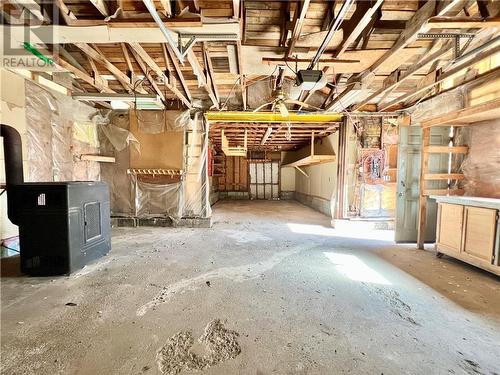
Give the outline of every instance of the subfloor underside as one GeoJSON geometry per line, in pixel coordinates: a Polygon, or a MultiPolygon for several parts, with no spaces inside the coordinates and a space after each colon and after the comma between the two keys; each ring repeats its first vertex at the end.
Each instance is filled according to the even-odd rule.
{"type": "Polygon", "coordinates": [[[230,201],[217,203],[214,208],[212,229],[165,228],[119,228],[113,231],[113,248],[109,255],[69,277],[32,278],[6,273],[7,263],[2,263],[2,374],[183,374],[199,370],[206,374],[482,374],[489,375],[500,374],[500,285],[499,278],[450,258],[437,259],[432,251],[417,251],[413,246],[392,244],[390,232],[342,232],[332,229],[327,217],[293,201],[269,202],[230,201]]]}

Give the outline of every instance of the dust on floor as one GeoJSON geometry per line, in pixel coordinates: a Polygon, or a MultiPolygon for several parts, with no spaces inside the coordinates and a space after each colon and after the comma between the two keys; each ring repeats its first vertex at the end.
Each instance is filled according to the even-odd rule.
{"type": "Polygon", "coordinates": [[[1,288],[2,340],[2,374],[187,374],[197,371],[204,374],[480,374],[489,375],[500,374],[500,284],[498,278],[449,258],[437,259],[431,251],[420,251],[388,241],[390,233],[341,233],[331,228],[327,217],[295,202],[219,202],[214,209],[214,227],[209,229],[165,228],[121,228],[113,231],[113,248],[109,255],[70,277],[32,278],[3,273],[1,288]]]}

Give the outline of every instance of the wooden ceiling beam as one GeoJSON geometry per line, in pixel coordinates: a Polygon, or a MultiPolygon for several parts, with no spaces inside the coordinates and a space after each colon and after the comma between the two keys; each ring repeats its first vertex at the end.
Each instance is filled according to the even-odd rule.
{"type": "Polygon", "coordinates": [[[413,76],[419,70],[427,65],[436,61],[444,55],[449,52],[452,47],[452,42],[446,42],[439,50],[429,55],[424,54],[418,63],[414,64],[396,80],[393,83],[381,88],[368,97],[357,104],[353,108],[353,110],[360,110],[364,105],[368,103],[375,98],[396,87],[413,76]]]}
{"type": "Polygon", "coordinates": [[[77,78],[96,88],[99,92],[112,93],[116,93],[115,91],[97,81],[91,76],[86,72],[74,66],[67,61],[60,57],[62,56],[60,55],[53,57],[57,65],[70,72],[77,78]]]}
{"type": "Polygon", "coordinates": [[[134,67],[133,66],[128,52],[127,47],[125,43],[120,43],[120,48],[121,46],[123,56],[127,65],[127,67],[132,77],[131,76],[132,83],[133,81],[133,77],[135,73],[134,71],[134,67]]]}
{"type": "Polygon", "coordinates": [[[165,16],[169,17],[173,16],[171,4],[170,0],[160,0],[161,5],[163,9],[165,16]]]}
{"type": "Polygon", "coordinates": [[[92,47],[85,43],[74,43],[74,45],[80,49],[84,54],[93,60],[101,64],[109,71],[113,74],[113,75],[122,85],[128,92],[133,92],[134,89],[128,76],[126,76],[123,72],[110,62],[106,58],[101,52],[92,47]]]}
{"type": "MultiPolygon", "coordinates": [[[[388,103],[383,104],[379,106],[378,111],[383,111],[396,105],[412,97],[429,89],[460,72],[465,69],[483,60],[500,52],[500,44],[495,47],[477,54],[474,58],[463,63],[455,65],[453,68],[438,75],[438,70],[435,70],[429,74],[434,74],[436,78],[432,82],[423,84],[417,89],[403,95],[388,103]]],[[[491,71],[494,72],[500,68],[496,68],[491,71]]]]}
{"type": "Polygon", "coordinates": [[[350,19],[344,24],[346,25],[342,27],[345,34],[341,43],[334,53],[334,57],[337,57],[344,53],[349,46],[359,37],[367,25],[372,21],[375,16],[375,14],[381,6],[384,0],[378,0],[370,7],[371,3],[367,1],[357,2],[356,9],[350,19]]]}
{"type": "Polygon", "coordinates": [[[198,80],[205,89],[214,106],[218,109],[220,108],[219,103],[212,88],[208,83],[205,76],[204,71],[195,54],[190,48],[187,54],[187,59],[193,70],[193,73],[197,76],[198,80]]]}
{"type": "Polygon", "coordinates": [[[236,48],[238,64],[238,72],[240,77],[241,97],[242,95],[243,110],[247,110],[247,91],[246,78],[243,71],[243,57],[241,49],[241,42],[239,41],[238,40],[236,48]]]}
{"type": "Polygon", "coordinates": [[[491,27],[496,27],[500,26],[500,17],[494,17],[485,19],[477,17],[433,17],[428,21],[427,25],[429,29],[469,29],[491,27]]]}
{"type": "Polygon", "coordinates": [[[108,17],[110,14],[105,0],[90,0],[90,1],[94,6],[104,17],[108,17]]]}
{"type": "Polygon", "coordinates": [[[207,42],[203,42],[202,45],[202,51],[204,59],[205,66],[206,68],[206,74],[207,84],[211,86],[213,90],[216,100],[219,104],[221,102],[215,79],[209,48],[207,42]]]}
{"type": "Polygon", "coordinates": [[[135,54],[139,56],[149,68],[153,70],[157,76],[163,79],[165,85],[175,96],[181,100],[183,104],[190,108],[192,107],[191,102],[174,86],[168,83],[168,79],[163,71],[139,43],[129,43],[129,44],[135,54]]]}
{"type": "Polygon", "coordinates": [[[177,58],[172,50],[172,48],[167,44],[162,44],[162,47],[166,50],[171,62],[178,77],[182,87],[186,95],[186,96],[191,103],[192,100],[192,96],[188,85],[186,81],[180,66],[177,58]]]}
{"type": "Polygon", "coordinates": [[[293,54],[295,46],[300,36],[302,29],[310,3],[310,0],[301,0],[299,4],[300,4],[296,9],[294,13],[294,18],[291,38],[286,52],[285,57],[288,58],[293,54]]]}
{"type": "Polygon", "coordinates": [[[63,0],[54,0],[54,4],[59,10],[64,19],[66,24],[69,25],[77,21],[76,17],[66,5],[63,0]]]}
{"type": "Polygon", "coordinates": [[[143,72],[144,75],[148,80],[156,93],[161,99],[165,103],[166,99],[165,95],[158,85],[154,79],[151,74],[151,69],[147,64],[142,58],[139,53],[137,53],[135,49],[131,48],[131,52],[134,58],[139,66],[143,72]]]}
{"type": "MultiPolygon", "coordinates": [[[[262,57],[262,63],[269,65],[286,65],[286,63],[308,63],[312,60],[309,58],[293,58],[271,57],[262,57]]],[[[349,59],[331,58],[324,58],[317,61],[321,65],[330,66],[334,66],[340,63],[351,63],[355,64],[360,63],[360,60],[349,59]]]]}
{"type": "Polygon", "coordinates": [[[233,16],[233,18],[238,19],[240,16],[240,4],[241,6],[240,0],[232,0],[233,16]]]}
{"type": "Polygon", "coordinates": [[[368,76],[376,72],[388,59],[392,57],[398,52],[416,40],[418,34],[423,29],[428,29],[424,27],[428,21],[435,13],[437,1],[435,0],[429,0],[420,8],[406,24],[406,28],[400,35],[392,47],[388,50],[366,70],[352,77],[349,81],[349,86],[330,102],[327,106],[327,108],[331,108],[355,89],[355,83],[360,83],[368,76]]]}

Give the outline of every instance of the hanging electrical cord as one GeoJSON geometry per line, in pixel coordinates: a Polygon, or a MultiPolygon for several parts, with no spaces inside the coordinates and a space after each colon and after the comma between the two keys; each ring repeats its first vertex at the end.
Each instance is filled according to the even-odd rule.
{"type": "MultiPolygon", "coordinates": [[[[241,79],[241,77],[238,77],[234,83],[225,101],[219,110],[219,112],[225,109],[228,102],[231,97],[232,94],[236,85],[241,79]]],[[[249,87],[255,84],[260,81],[262,81],[268,79],[273,76],[276,71],[278,67],[277,64],[274,69],[270,75],[266,76],[247,85],[247,87],[249,87]]]]}

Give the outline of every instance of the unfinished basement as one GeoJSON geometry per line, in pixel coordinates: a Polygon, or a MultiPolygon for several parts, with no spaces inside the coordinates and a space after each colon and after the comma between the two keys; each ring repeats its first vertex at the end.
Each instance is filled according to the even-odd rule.
{"type": "Polygon", "coordinates": [[[0,373],[7,375],[239,374],[260,375],[413,374],[500,375],[500,0],[3,0],[1,4],[0,113],[0,373]]]}

